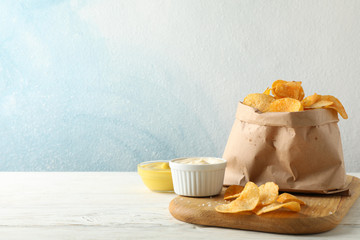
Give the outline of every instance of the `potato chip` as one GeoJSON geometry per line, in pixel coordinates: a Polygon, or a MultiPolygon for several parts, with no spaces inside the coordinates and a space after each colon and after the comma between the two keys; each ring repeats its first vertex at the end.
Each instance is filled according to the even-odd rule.
{"type": "Polygon", "coordinates": [[[291,194],[287,193],[283,193],[279,195],[277,199],[277,202],[282,203],[293,202],[291,201],[296,202],[297,202],[301,205],[305,205],[305,203],[301,200],[299,199],[295,196],[291,194]]]}
{"type": "Polygon", "coordinates": [[[241,212],[252,211],[258,205],[260,197],[259,189],[257,185],[256,184],[252,182],[248,182],[245,186],[243,190],[240,194],[240,196],[230,203],[228,204],[224,204],[216,206],[216,211],[224,213],[236,213],[241,212]]]}
{"type": "Polygon", "coordinates": [[[335,97],[330,95],[321,95],[321,100],[329,101],[333,102],[333,104],[329,106],[327,106],[327,108],[331,108],[335,110],[341,115],[343,119],[347,119],[348,117],[348,116],[343,106],[339,100],[335,97]]]}
{"type": "Polygon", "coordinates": [[[268,182],[259,186],[260,196],[259,204],[260,204],[263,206],[268,205],[276,201],[278,197],[278,192],[279,188],[278,185],[273,182],[268,182]]]}
{"type": "Polygon", "coordinates": [[[278,99],[272,102],[271,103],[269,107],[269,112],[292,112],[301,111],[303,110],[303,106],[301,102],[300,101],[293,98],[280,98],[282,99],[278,99]]]}
{"type": "Polygon", "coordinates": [[[272,87],[271,89],[273,94],[276,99],[283,98],[292,98],[296,99],[300,101],[304,98],[304,91],[301,85],[303,83],[301,82],[279,80],[275,80],[277,81],[273,82],[272,87]]]}
{"type": "Polygon", "coordinates": [[[333,104],[333,102],[324,100],[319,100],[321,101],[316,102],[313,104],[305,108],[309,109],[313,109],[324,108],[329,106],[333,104]]]}
{"type": "Polygon", "coordinates": [[[330,108],[335,110],[345,119],[349,118],[343,106],[339,100],[333,96],[329,95],[318,95],[316,92],[312,95],[305,98],[303,97],[305,96],[301,81],[293,81],[277,80],[272,83],[271,89],[269,87],[262,93],[258,93],[250,94],[246,96],[243,102],[246,105],[256,108],[262,112],[293,112],[313,109],[322,108],[330,108]],[[299,100],[300,102],[295,101],[293,100],[299,100]],[[283,100],[279,102],[276,100],[283,100]],[[272,92],[273,96],[270,95],[272,92]]]}
{"type": "Polygon", "coordinates": [[[255,94],[250,94],[246,96],[243,102],[243,103],[247,105],[258,109],[262,112],[267,112],[269,109],[270,104],[276,99],[272,96],[266,94],[260,93],[253,93],[255,94]]]}
{"type": "Polygon", "coordinates": [[[305,98],[301,101],[304,107],[305,108],[312,105],[317,102],[321,99],[321,96],[315,93],[314,94],[305,98]]]}
{"type": "Polygon", "coordinates": [[[257,215],[261,215],[261,214],[269,212],[274,211],[281,208],[285,208],[295,212],[299,212],[301,209],[300,203],[292,201],[293,202],[282,203],[278,203],[276,202],[269,205],[265,206],[261,208],[255,212],[257,215]]]}
{"type": "Polygon", "coordinates": [[[235,200],[228,204],[224,204],[216,206],[215,209],[217,212],[226,213],[235,213],[250,214],[255,213],[258,215],[268,212],[274,211],[281,208],[285,208],[298,213],[301,209],[300,205],[304,205],[305,203],[296,197],[288,193],[284,193],[278,196],[278,185],[273,182],[268,182],[264,184],[259,187],[253,182],[248,182],[243,189],[238,185],[231,185],[226,191],[224,198],[232,196],[232,198],[238,196],[235,200]]]}
{"type": "Polygon", "coordinates": [[[267,88],[263,93],[263,94],[270,95],[271,88],[267,88]]]}
{"type": "Polygon", "coordinates": [[[283,80],[277,80],[273,82],[271,88],[273,94],[275,95],[276,93],[274,92],[277,87],[279,86],[287,83],[287,81],[283,80]]]}
{"type": "Polygon", "coordinates": [[[241,192],[243,191],[244,187],[239,185],[233,185],[229,186],[226,190],[224,194],[224,199],[227,200],[233,199],[239,197],[241,192]]]}

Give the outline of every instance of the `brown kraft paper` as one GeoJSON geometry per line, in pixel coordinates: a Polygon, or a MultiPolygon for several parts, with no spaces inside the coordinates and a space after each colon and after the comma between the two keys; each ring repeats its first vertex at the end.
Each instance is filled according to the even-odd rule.
{"type": "Polygon", "coordinates": [[[296,112],[274,112],[262,113],[256,109],[245,105],[240,102],[237,109],[236,118],[229,136],[223,156],[228,162],[225,170],[224,185],[243,185],[250,180],[259,185],[271,181],[279,185],[280,191],[312,193],[322,193],[326,194],[343,192],[347,191],[346,176],[340,132],[337,124],[338,120],[337,112],[331,109],[319,109],[296,112]]]}

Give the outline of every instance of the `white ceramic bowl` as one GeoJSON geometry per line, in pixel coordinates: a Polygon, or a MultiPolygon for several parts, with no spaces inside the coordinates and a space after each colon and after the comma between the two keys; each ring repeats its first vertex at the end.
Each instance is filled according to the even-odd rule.
{"type": "Polygon", "coordinates": [[[219,163],[203,164],[187,164],[181,163],[181,160],[189,158],[180,158],[174,159],[169,162],[169,165],[171,169],[172,179],[173,180],[174,192],[179,195],[195,197],[204,197],[217,195],[221,192],[223,184],[225,170],[226,164],[226,160],[221,158],[207,158],[208,159],[215,159],[219,163]]]}

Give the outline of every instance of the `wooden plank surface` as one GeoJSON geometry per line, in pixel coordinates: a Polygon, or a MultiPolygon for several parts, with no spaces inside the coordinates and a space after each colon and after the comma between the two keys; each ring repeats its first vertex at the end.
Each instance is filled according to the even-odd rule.
{"type": "MultiPolygon", "coordinates": [[[[177,195],[173,193],[159,193],[153,192],[146,188],[136,172],[0,172],[0,233],[1,239],[12,240],[34,239],[39,240],[46,239],[59,240],[74,239],[78,240],[87,239],[181,239],[199,239],[216,240],[223,239],[226,235],[226,240],[253,239],[278,239],[282,240],[295,239],[314,239],[314,235],[296,236],[297,235],[271,234],[262,232],[205,226],[196,224],[191,224],[177,220],[169,212],[169,204],[177,195]]],[[[358,239],[360,235],[360,200],[357,200],[346,216],[333,230],[315,235],[317,239],[358,239]]],[[[348,173],[355,176],[360,177],[360,173],[348,173]]]]}
{"type": "Polygon", "coordinates": [[[213,226],[269,232],[293,234],[301,234],[318,233],[328,231],[336,227],[347,213],[360,195],[360,181],[357,177],[347,176],[350,182],[350,196],[345,196],[333,195],[329,196],[319,195],[311,195],[297,194],[297,196],[307,204],[301,208],[301,212],[297,213],[286,211],[275,211],[258,216],[255,214],[242,214],[244,213],[229,214],[219,213],[215,211],[215,206],[226,203],[223,199],[223,193],[215,197],[209,198],[195,198],[179,196],[173,199],[169,206],[169,210],[174,217],[185,222],[209,226],[213,226]]]}

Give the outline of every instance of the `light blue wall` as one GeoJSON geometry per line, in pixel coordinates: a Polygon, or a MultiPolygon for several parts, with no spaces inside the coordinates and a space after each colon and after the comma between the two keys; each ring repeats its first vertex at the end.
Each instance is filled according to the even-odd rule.
{"type": "MultiPolygon", "coordinates": [[[[135,170],[136,163],[147,160],[158,159],[167,159],[179,156],[204,154],[211,155],[220,154],[224,141],[218,146],[212,141],[198,143],[196,139],[207,139],[210,133],[201,125],[201,114],[210,112],[211,106],[206,110],[193,110],[189,106],[187,93],[191,93],[201,96],[203,92],[199,84],[190,82],[186,72],[182,70],[167,56],[162,56],[154,50],[128,43],[114,47],[108,45],[107,41],[95,27],[82,19],[80,11],[88,7],[92,10],[96,10],[94,1],[85,1],[87,4],[75,4],[71,1],[20,1],[16,4],[11,0],[0,5],[1,32],[0,61],[0,134],[1,138],[0,153],[0,170],[19,171],[34,171],[53,170],[57,171],[80,170],[88,171],[117,170],[135,170]]],[[[212,99],[204,95],[202,99],[211,105],[212,99]]]]}
{"type": "Polygon", "coordinates": [[[341,99],[348,111],[349,120],[341,120],[345,159],[349,169],[360,170],[355,158],[360,154],[360,150],[356,147],[359,141],[359,105],[352,104],[353,99],[359,100],[359,44],[360,40],[358,15],[360,8],[359,1],[317,1],[311,2],[287,1],[92,1],[7,0],[0,3],[0,171],[134,171],[138,162],[157,159],[168,159],[185,156],[221,156],[233,121],[237,103],[249,93],[262,91],[278,78],[302,81],[307,95],[315,92],[334,95],[341,99]],[[345,86],[339,79],[349,82],[345,86]]]}

